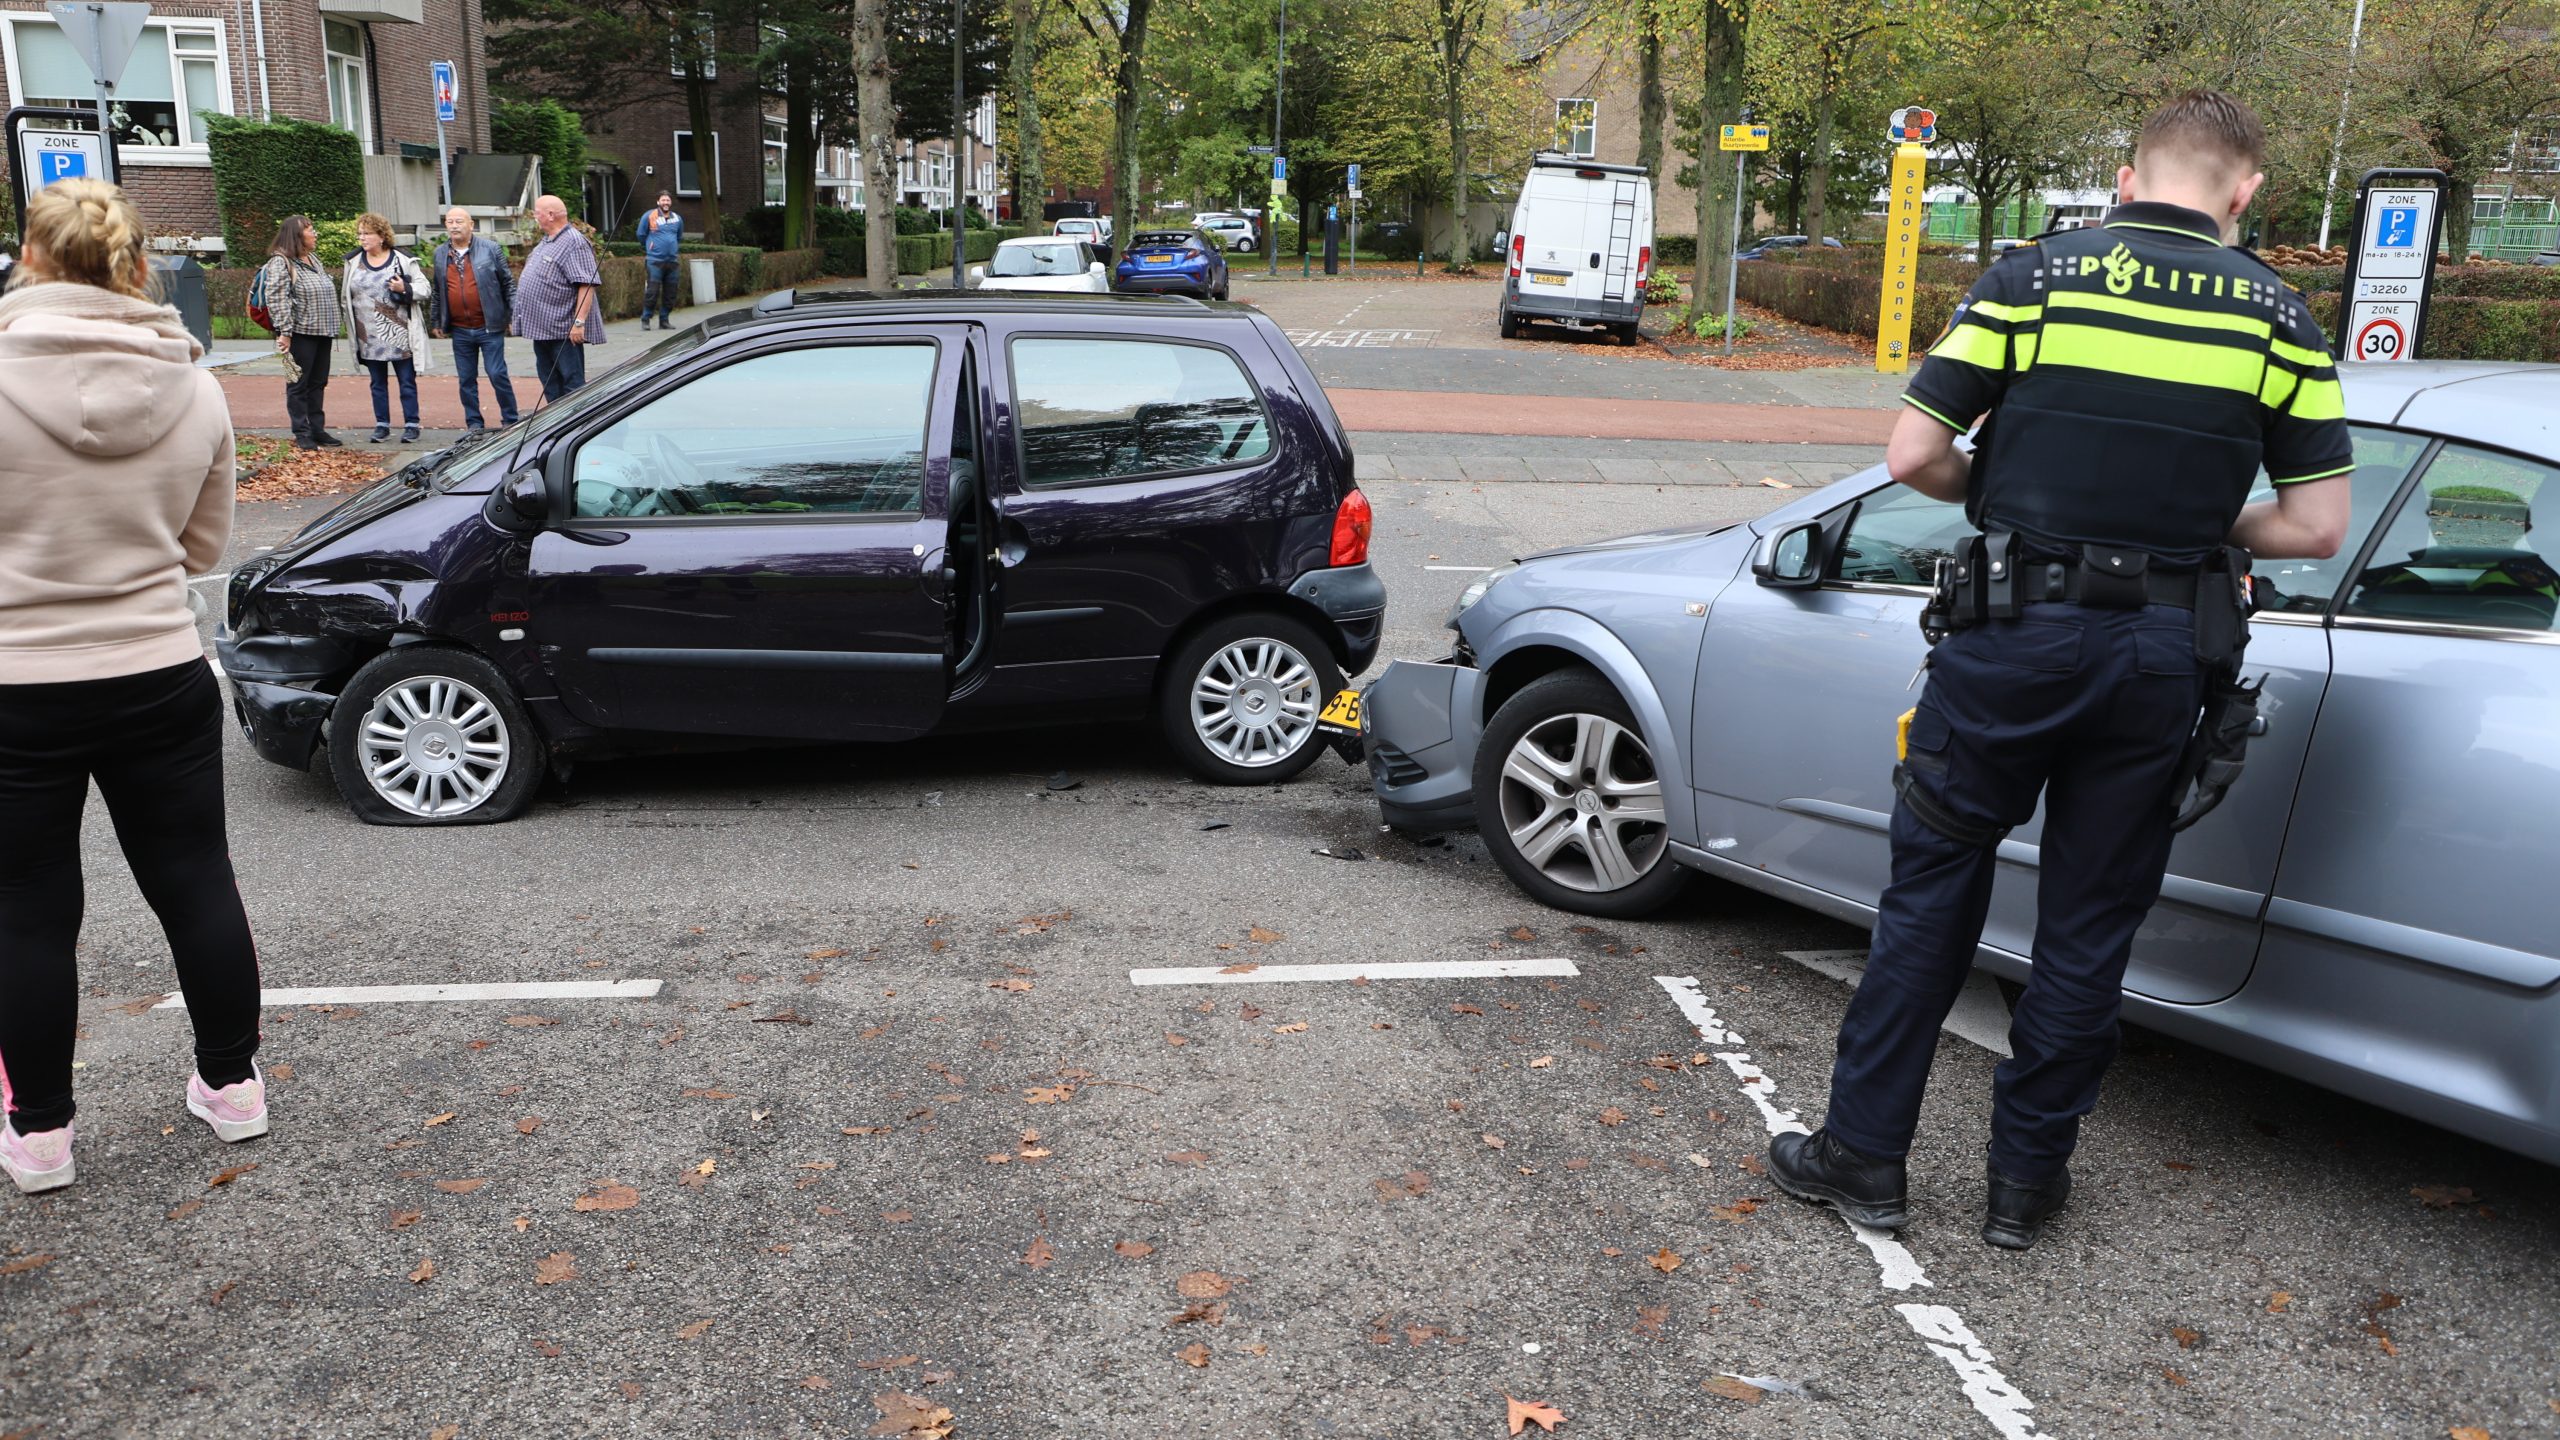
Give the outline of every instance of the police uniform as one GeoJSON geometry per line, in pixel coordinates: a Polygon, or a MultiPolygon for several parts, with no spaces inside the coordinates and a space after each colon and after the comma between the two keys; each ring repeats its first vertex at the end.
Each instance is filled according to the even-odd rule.
{"type": "Polygon", "coordinates": [[[2045,802],[2032,978],[2012,1022],[2013,1056],[1997,1068],[1990,1154],[1996,1220],[2001,1176],[2022,1185],[2068,1184],[2063,1168],[2116,1047],[2121,985],[2135,931],[2158,897],[2170,847],[2178,765],[2205,692],[2195,608],[2200,569],[2217,560],[2261,467],[2279,485],[2346,475],[2353,463],[2339,385],[2320,330],[2295,293],[2253,254],[2222,246],[2214,219],[2181,207],[2141,201],[2116,207],[2100,227],[2053,235],[1998,258],[1973,288],[1909,388],[1906,402],[1960,432],[1987,414],[1971,462],[1967,514],[1987,536],[2014,535],[2015,615],[1956,630],[1932,651],[1929,682],[1912,716],[1890,829],[1893,859],[1865,975],[1842,1024],[1826,1129],[1841,1145],[1899,1170],[1912,1138],[1939,1029],[1971,967],[1991,894],[1998,840],[2045,802]]]}

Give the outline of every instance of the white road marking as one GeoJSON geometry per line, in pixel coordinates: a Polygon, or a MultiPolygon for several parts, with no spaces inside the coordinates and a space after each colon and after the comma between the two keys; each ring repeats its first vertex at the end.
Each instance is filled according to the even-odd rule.
{"type": "Polygon", "coordinates": [[[1338,963],[1292,965],[1260,965],[1238,974],[1216,967],[1179,967],[1131,969],[1130,982],[1137,986],[1217,984],[1253,984],[1283,982],[1412,979],[1457,979],[1578,976],[1581,972],[1568,958],[1547,958],[1426,962],[1338,963]]]}
{"type": "Polygon", "coordinates": [[[1426,571],[1443,572],[1460,572],[1475,573],[1488,572],[1495,567],[1464,565],[1427,565],[1423,567],[1426,571]]]}
{"type": "MultiPolygon", "coordinates": [[[[659,978],[631,980],[478,984],[388,985],[265,989],[261,993],[262,1006],[340,1004],[646,998],[659,994],[665,982],[659,978]]],[[[153,1010],[185,1009],[183,995],[171,995],[153,1010]]]]}
{"type": "Polygon", "coordinates": [[[1300,329],[1285,332],[1292,343],[1300,348],[1428,348],[1440,332],[1436,329],[1336,329],[1300,329]]]}
{"type": "MultiPolygon", "coordinates": [[[[2047,1440],[2030,1416],[2031,1403],[2001,1375],[1992,1356],[1951,1307],[1905,1303],[1895,1307],[1922,1341],[1956,1372],[1965,1397],[2004,1440],[2047,1440]]],[[[1774,1081],[1752,1063],[1742,1036],[1727,1026],[1705,1002],[1694,977],[1655,976],[1656,982],[1667,992],[1700,1038],[1735,1077],[1763,1116],[1769,1134],[1810,1133],[1792,1110],[1780,1109],[1774,1102],[1774,1081]]],[[[1882,1286],[1898,1292],[1932,1285],[1908,1248],[1885,1232],[1844,1221],[1877,1261],[1882,1286]]]]}
{"type": "MultiPolygon", "coordinates": [[[[1942,1027],[1948,1032],[2005,1058],[2013,1054],[2009,1043],[2010,1013],[1992,975],[1979,969],[1971,971],[1942,1027]]],[[[1867,952],[1862,950],[1782,951],[1785,958],[1855,987],[1863,976],[1867,952]]]]}

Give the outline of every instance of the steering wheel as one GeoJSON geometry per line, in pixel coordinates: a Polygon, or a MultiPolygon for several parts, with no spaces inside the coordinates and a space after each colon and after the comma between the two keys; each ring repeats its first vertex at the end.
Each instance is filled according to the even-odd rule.
{"type": "Polygon", "coordinates": [[[647,445],[650,456],[669,482],[661,489],[677,498],[686,510],[697,510],[699,506],[688,492],[705,484],[708,478],[705,472],[662,432],[648,436],[647,445]]]}

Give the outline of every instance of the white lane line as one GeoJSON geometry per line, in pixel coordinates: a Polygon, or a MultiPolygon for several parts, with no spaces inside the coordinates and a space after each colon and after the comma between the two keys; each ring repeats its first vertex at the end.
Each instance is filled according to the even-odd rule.
{"type": "MultiPolygon", "coordinates": [[[[1894,1307],[1923,1342],[1956,1372],[1965,1397],[2004,1440],[2048,1440],[2029,1413],[2033,1405],[1999,1372],[1994,1358],[1953,1309],[1939,1305],[1904,1304],[1894,1307]]],[[[1768,1134],[1810,1133],[1794,1112],[1775,1105],[1773,1080],[1752,1063],[1741,1035],[1729,1028],[1705,1002],[1694,977],[1655,976],[1700,1038],[1735,1077],[1763,1116],[1768,1134]]],[[[1855,1236],[1876,1258],[1883,1287],[1897,1292],[1933,1286],[1912,1253],[1888,1233],[1845,1221],[1855,1236]]]]}
{"type": "Polygon", "coordinates": [[[1466,565],[1426,565],[1421,567],[1427,571],[1444,572],[1460,572],[1475,573],[1488,572],[1495,567],[1466,565]]]}
{"type": "MultiPolygon", "coordinates": [[[[391,985],[264,989],[261,993],[262,1006],[365,1003],[390,1003],[645,998],[659,994],[665,982],[659,978],[632,980],[479,984],[391,985]]],[[[153,1010],[185,1009],[183,995],[170,995],[153,1010]]]]}
{"type": "MultiPolygon", "coordinates": [[[[1971,970],[1943,1026],[1946,1031],[2001,1056],[2012,1056],[2008,1035],[2012,1018],[1995,980],[1986,970],[1971,970]]],[[[1862,979],[1868,952],[1862,950],[1782,951],[1783,957],[1856,988],[1862,979]]]]}
{"type": "Polygon", "coordinates": [[[1258,965],[1241,973],[1230,973],[1234,967],[1178,967],[1131,969],[1130,980],[1136,986],[1219,984],[1255,984],[1279,982],[1414,979],[1455,979],[1577,976],[1582,972],[1567,958],[1423,962],[1341,963],[1291,965],[1258,965]]]}

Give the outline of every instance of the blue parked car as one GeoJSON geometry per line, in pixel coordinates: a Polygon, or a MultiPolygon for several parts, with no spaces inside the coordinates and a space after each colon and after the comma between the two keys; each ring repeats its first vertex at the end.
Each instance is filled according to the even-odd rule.
{"type": "Polygon", "coordinates": [[[1229,294],[1229,273],[1222,244],[1197,229],[1138,231],[1116,264],[1114,290],[1133,293],[1181,293],[1205,299],[1226,300],[1229,294]]]}

